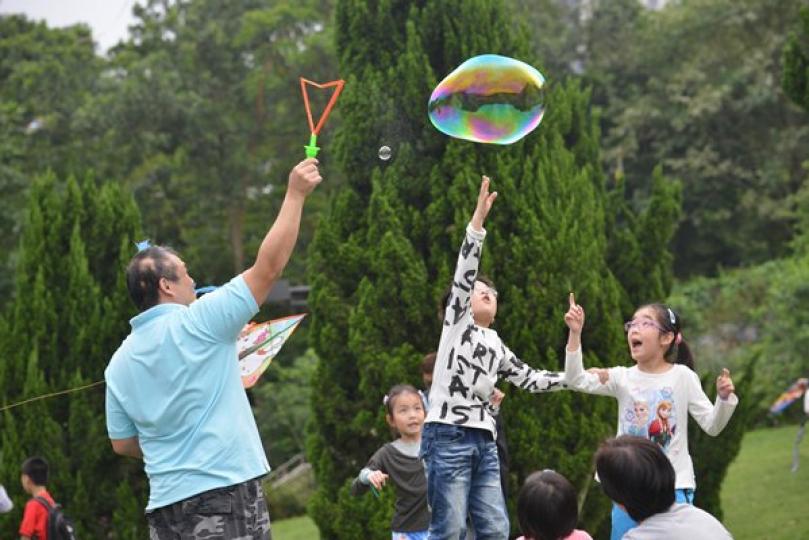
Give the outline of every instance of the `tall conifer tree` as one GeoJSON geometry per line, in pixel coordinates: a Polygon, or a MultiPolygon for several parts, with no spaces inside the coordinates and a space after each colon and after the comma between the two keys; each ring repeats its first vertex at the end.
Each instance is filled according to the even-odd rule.
{"type": "MultiPolygon", "coordinates": [[[[134,311],[122,280],[124,264],[134,252],[134,240],[140,238],[140,217],[133,200],[112,183],[100,187],[89,177],[61,182],[50,173],[35,180],[30,193],[27,222],[22,235],[14,294],[0,328],[0,349],[3,355],[4,405],[66,389],[77,388],[101,380],[108,360],[127,332],[127,321],[134,311]]],[[[145,500],[145,483],[141,469],[114,455],[110,450],[105,427],[103,388],[98,386],[70,394],[27,403],[6,411],[2,417],[2,454],[0,458],[0,478],[17,479],[23,458],[39,454],[49,461],[52,471],[49,487],[75,522],[82,537],[105,538],[120,515],[141,515],[145,500]],[[123,483],[129,490],[116,489],[123,483]]],[[[14,537],[25,499],[18,489],[13,489],[17,512],[0,524],[0,537],[14,537]]],[[[131,525],[141,538],[145,535],[145,522],[141,519],[131,525]]]]}
{"type": "MultiPolygon", "coordinates": [[[[495,279],[502,298],[495,328],[516,353],[536,368],[561,369],[566,332],[562,317],[571,289],[588,310],[585,353],[591,366],[627,356],[621,332],[622,312],[631,302],[609,265],[609,231],[625,230],[639,250],[645,241],[634,236],[637,229],[615,219],[599,161],[598,127],[589,107],[590,94],[573,83],[550,82],[544,123],[523,141],[507,147],[480,145],[450,139],[438,133],[427,120],[426,101],[436,82],[469,57],[489,52],[510,56],[541,66],[541,59],[531,58],[521,32],[504,32],[510,23],[501,3],[488,0],[423,2],[345,0],[337,3],[336,32],[341,75],[348,81],[339,107],[343,125],[331,150],[348,181],[322,219],[309,255],[313,344],[320,359],[313,384],[314,426],[308,449],[320,486],[310,509],[325,538],[385,538],[391,506],[368,497],[356,500],[347,495],[346,485],[377,447],[389,439],[381,399],[391,385],[402,382],[417,384],[421,354],[437,349],[440,327],[435,308],[441,292],[448,286],[465,225],[471,216],[481,174],[488,174],[500,195],[490,217],[481,270],[495,279]],[[379,161],[376,150],[385,144],[394,150],[390,161],[379,161]]],[[[536,468],[553,467],[565,473],[580,487],[586,526],[595,529],[606,516],[607,500],[591,486],[593,448],[615,425],[610,401],[566,392],[537,396],[508,388],[503,410],[512,457],[510,484],[512,497],[525,475],[536,468]]],[[[670,285],[669,258],[648,262],[647,267],[659,276],[655,293],[670,285]]],[[[677,221],[657,231],[666,246],[677,221]]],[[[633,220],[643,220],[627,209],[633,220]]]]}

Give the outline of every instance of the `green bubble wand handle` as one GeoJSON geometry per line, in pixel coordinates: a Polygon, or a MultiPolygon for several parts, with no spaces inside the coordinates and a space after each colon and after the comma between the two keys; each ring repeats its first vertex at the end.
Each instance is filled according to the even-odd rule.
{"type": "Polygon", "coordinates": [[[317,155],[320,149],[317,145],[317,135],[313,132],[310,137],[309,145],[304,146],[307,159],[308,158],[315,158],[317,155]]]}
{"type": "Polygon", "coordinates": [[[315,158],[320,149],[317,145],[317,137],[332,109],[345,84],[344,80],[337,80],[321,84],[313,82],[301,77],[300,80],[302,93],[308,122],[311,132],[309,145],[304,146],[307,158],[315,158]],[[312,116],[310,105],[306,88],[307,84],[323,89],[332,87],[336,88],[333,93],[317,124],[315,126],[312,116]]]}

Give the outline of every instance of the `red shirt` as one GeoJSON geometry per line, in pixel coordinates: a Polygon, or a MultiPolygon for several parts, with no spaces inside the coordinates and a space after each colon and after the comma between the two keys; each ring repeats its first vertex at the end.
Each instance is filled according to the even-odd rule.
{"type": "MultiPolygon", "coordinates": [[[[47,540],[47,532],[48,512],[42,503],[32,498],[26,504],[23,517],[19,531],[20,536],[25,536],[42,540],[47,540]]],[[[48,501],[51,505],[55,505],[54,500],[47,491],[43,491],[38,495],[48,501]]]]}

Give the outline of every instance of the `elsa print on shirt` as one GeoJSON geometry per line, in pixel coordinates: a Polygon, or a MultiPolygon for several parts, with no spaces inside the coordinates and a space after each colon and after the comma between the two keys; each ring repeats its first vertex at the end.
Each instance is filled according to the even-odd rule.
{"type": "Polygon", "coordinates": [[[626,408],[623,412],[621,419],[621,434],[639,436],[650,439],[666,451],[676,430],[676,410],[672,396],[672,388],[666,388],[641,390],[636,388],[632,392],[632,409],[626,408]]]}

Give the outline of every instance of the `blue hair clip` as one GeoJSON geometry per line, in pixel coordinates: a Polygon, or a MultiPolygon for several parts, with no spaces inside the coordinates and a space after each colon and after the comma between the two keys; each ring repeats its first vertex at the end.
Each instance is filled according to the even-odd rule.
{"type": "Polygon", "coordinates": [[[138,252],[140,252],[152,247],[151,241],[148,238],[144,240],[137,242],[135,242],[138,252]]]}
{"type": "Polygon", "coordinates": [[[195,290],[196,296],[198,297],[207,293],[209,293],[217,289],[218,287],[219,286],[209,285],[207,286],[200,287],[196,289],[195,290]]]}

